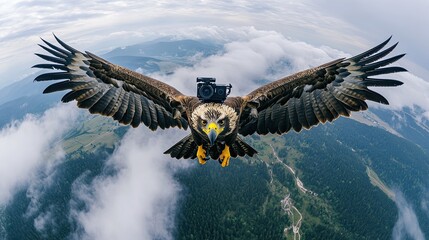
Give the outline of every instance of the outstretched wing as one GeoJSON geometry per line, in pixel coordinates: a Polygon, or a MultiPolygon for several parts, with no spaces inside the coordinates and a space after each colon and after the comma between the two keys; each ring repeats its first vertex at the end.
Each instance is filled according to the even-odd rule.
{"type": "Polygon", "coordinates": [[[54,70],[37,76],[34,81],[62,80],[47,87],[43,93],[48,93],[66,90],[71,90],[61,98],[65,103],[76,99],[78,107],[88,109],[90,113],[110,116],[121,123],[136,127],[142,122],[151,129],[175,127],[187,129],[188,125],[186,116],[182,116],[179,110],[181,106],[180,98],[186,97],[179,91],[167,84],[117,65],[111,63],[95,55],[88,52],[83,53],[69,46],[54,35],[61,47],[57,46],[42,39],[47,46],[38,45],[52,55],[35,54],[43,59],[49,61],[49,63],[38,64],[32,67],[54,70]]]}
{"type": "Polygon", "coordinates": [[[399,81],[374,77],[379,75],[407,71],[401,67],[383,67],[401,58],[406,54],[401,54],[396,56],[380,60],[387,55],[396,47],[397,43],[386,49],[382,50],[390,40],[390,38],[377,46],[359,55],[346,59],[339,59],[326,64],[291,75],[258,88],[243,98],[247,103],[240,120],[239,134],[248,135],[256,132],[259,134],[276,133],[280,134],[285,133],[292,129],[298,132],[303,128],[308,129],[321,122],[332,121],[341,116],[350,116],[350,111],[362,111],[368,108],[365,99],[385,104],[389,104],[385,97],[367,88],[374,86],[397,86],[403,83],[399,81]]]}

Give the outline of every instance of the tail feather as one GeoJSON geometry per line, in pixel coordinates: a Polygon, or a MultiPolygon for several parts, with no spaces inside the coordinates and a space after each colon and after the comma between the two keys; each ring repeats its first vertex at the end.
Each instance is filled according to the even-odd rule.
{"type": "Polygon", "coordinates": [[[249,145],[239,137],[237,136],[236,140],[233,145],[233,148],[236,143],[238,147],[239,145],[240,147],[244,152],[237,151],[239,156],[243,156],[247,155],[253,158],[254,154],[257,154],[257,152],[254,148],[249,145]],[[241,153],[243,154],[240,154],[241,153]]]}
{"type": "MultiPolygon", "coordinates": [[[[168,154],[173,158],[180,159],[182,158],[187,159],[191,158],[192,159],[196,159],[197,145],[192,138],[192,134],[185,137],[178,142],[170,148],[163,153],[168,154]]],[[[231,157],[243,156],[247,155],[251,157],[258,152],[239,137],[237,137],[235,142],[230,146],[230,151],[231,157]]],[[[208,151],[208,155],[213,159],[218,159],[222,151],[225,147],[225,144],[217,143],[216,145],[209,147],[208,151]]]]}
{"type": "Polygon", "coordinates": [[[173,158],[179,159],[182,158],[186,159],[188,158],[192,158],[192,159],[196,158],[197,146],[195,142],[194,142],[191,134],[189,134],[189,135],[185,137],[178,142],[170,148],[164,152],[164,154],[168,154],[173,158]]]}

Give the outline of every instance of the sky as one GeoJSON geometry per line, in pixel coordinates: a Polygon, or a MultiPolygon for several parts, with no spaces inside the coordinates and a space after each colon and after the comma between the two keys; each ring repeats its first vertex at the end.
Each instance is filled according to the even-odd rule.
{"type": "Polygon", "coordinates": [[[184,35],[197,37],[230,38],[226,36],[220,36],[208,29],[215,26],[224,29],[231,29],[247,26],[252,26],[259,30],[275,31],[288,38],[309,43],[318,46],[328,46],[350,53],[361,51],[393,35],[395,41],[400,41],[399,50],[408,53],[405,67],[422,78],[429,72],[426,62],[429,62],[428,49],[429,32],[422,28],[425,22],[429,22],[429,16],[425,13],[429,7],[429,2],[424,0],[414,0],[392,4],[389,0],[374,1],[366,0],[351,3],[338,0],[327,1],[303,0],[282,1],[278,0],[256,1],[183,1],[179,4],[172,1],[160,1],[150,4],[145,1],[99,1],[18,0],[16,1],[2,1],[0,24],[0,87],[20,79],[31,71],[30,67],[39,60],[32,54],[38,50],[39,37],[50,38],[53,32],[77,48],[88,49],[96,53],[102,53],[118,46],[136,43],[166,35],[184,35]]]}
{"type": "MultiPolygon", "coordinates": [[[[43,51],[36,45],[41,43],[40,37],[52,41],[52,32],[77,49],[103,54],[114,48],[143,42],[165,36],[173,36],[177,38],[210,39],[223,43],[225,47],[224,54],[202,59],[193,67],[181,68],[170,76],[152,75],[174,85],[185,92],[195,88],[194,77],[208,74],[233,84],[235,93],[242,94],[256,87],[256,79],[267,78],[272,80],[294,72],[322,64],[336,58],[357,54],[393,35],[393,42],[400,41],[395,53],[407,52],[406,58],[400,60],[400,65],[408,69],[410,73],[398,74],[400,80],[405,82],[399,94],[391,89],[381,91],[391,103],[391,107],[396,109],[418,106],[423,109],[423,117],[429,118],[429,84],[426,77],[429,72],[429,33],[424,27],[429,21],[429,0],[413,0],[401,2],[364,0],[356,2],[336,0],[304,0],[208,1],[157,1],[153,4],[146,1],[109,1],[105,0],[87,1],[26,0],[2,1],[0,11],[0,88],[36,72],[29,67],[41,61],[33,53],[43,51]],[[285,59],[292,62],[291,68],[279,67],[278,63],[285,59]]],[[[159,135],[142,128],[128,132],[116,151],[105,162],[120,170],[114,177],[101,175],[89,184],[78,180],[73,184],[73,196],[71,200],[70,219],[78,222],[80,227],[71,237],[77,239],[105,239],[126,236],[130,239],[145,239],[154,238],[171,239],[172,217],[182,187],[171,177],[174,172],[193,167],[184,162],[173,161],[160,153],[183,136],[183,132],[172,131],[159,135]],[[71,204],[77,200],[85,202],[89,211],[80,211],[71,204]],[[156,148],[145,147],[145,140],[142,135],[157,141],[156,148]],[[153,186],[144,182],[156,182],[153,186]],[[118,219],[114,223],[108,219],[118,219]],[[145,162],[140,159],[144,154],[145,162]]],[[[30,149],[32,154],[13,157],[18,160],[13,162],[1,161],[0,205],[8,203],[16,190],[25,183],[31,186],[29,194],[35,203],[28,210],[29,214],[38,214],[34,225],[41,231],[46,231],[52,221],[52,210],[42,212],[37,209],[37,202],[43,192],[31,183],[43,181],[48,183],[55,172],[55,162],[63,159],[62,149],[56,144],[63,134],[75,126],[73,120],[81,113],[68,103],[48,110],[43,116],[28,116],[24,119],[10,124],[0,132],[0,159],[5,159],[17,153],[16,149],[27,141],[39,143],[30,149]],[[46,152],[54,152],[52,161],[44,161],[46,152]],[[48,172],[47,177],[34,176],[35,172],[42,170],[48,172]],[[49,132],[49,126],[58,126],[58,131],[49,132]]],[[[413,207],[408,204],[405,198],[399,197],[397,203],[400,218],[391,233],[400,237],[406,234],[422,240],[418,223],[409,225],[408,220],[416,221],[413,207]]]]}

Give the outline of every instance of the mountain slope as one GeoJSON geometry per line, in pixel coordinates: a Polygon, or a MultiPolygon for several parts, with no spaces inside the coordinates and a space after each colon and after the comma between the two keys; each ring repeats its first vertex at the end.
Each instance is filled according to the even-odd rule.
{"type": "MultiPolygon", "coordinates": [[[[389,121],[394,113],[387,111],[370,118],[366,125],[350,119],[341,118],[332,124],[320,125],[310,130],[297,133],[292,132],[283,136],[272,135],[247,137],[247,141],[260,152],[255,158],[232,159],[229,168],[220,168],[216,161],[211,161],[202,166],[193,161],[194,167],[176,173],[175,177],[184,189],[175,216],[174,237],[178,239],[269,239],[294,238],[290,226],[298,227],[302,239],[389,239],[399,214],[391,193],[399,190],[414,208],[421,226],[429,226],[429,220],[422,209],[421,201],[425,198],[425,189],[429,189],[429,156],[424,146],[425,134],[421,125],[411,117],[406,120],[407,126],[417,130],[411,134],[405,127],[395,127],[396,120],[389,121]],[[382,124],[367,125],[376,117],[383,120],[382,124]],[[308,191],[303,191],[298,180],[303,184],[308,191]],[[285,200],[289,201],[289,205],[285,206],[285,200]]],[[[50,212],[55,225],[49,225],[43,232],[35,228],[37,214],[27,214],[31,202],[25,186],[15,196],[12,202],[0,210],[0,225],[11,239],[56,239],[70,237],[79,227],[77,222],[70,218],[70,204],[73,184],[78,181],[91,182],[97,177],[104,177],[117,174],[118,169],[113,169],[104,162],[115,150],[126,131],[133,131],[106,118],[84,114],[77,127],[64,136],[63,145],[67,155],[65,160],[58,165],[54,180],[55,184],[46,185],[40,200],[39,212],[50,212]]],[[[11,99],[0,105],[4,125],[12,117],[19,120],[26,112],[40,113],[60,99],[60,95],[42,95],[38,92],[29,95],[24,91],[19,98],[11,99]]],[[[141,47],[117,49],[109,56],[117,63],[133,69],[141,68],[147,71],[160,71],[169,61],[151,57],[126,55],[141,47]]],[[[166,54],[167,58],[176,59],[192,55],[194,51],[186,51],[186,46],[193,46],[194,42],[169,42],[166,54]]],[[[28,81],[14,89],[31,89],[34,84],[28,81]]],[[[74,202],[83,212],[87,207],[84,202],[74,202]]],[[[217,46],[203,50],[211,54],[218,51],[217,46]]],[[[424,234],[429,235],[429,229],[421,227],[424,234]]],[[[179,65],[170,62],[173,69],[179,65]]],[[[198,44],[191,49],[200,49],[198,44]]],[[[153,54],[162,55],[161,51],[153,54]]]]}

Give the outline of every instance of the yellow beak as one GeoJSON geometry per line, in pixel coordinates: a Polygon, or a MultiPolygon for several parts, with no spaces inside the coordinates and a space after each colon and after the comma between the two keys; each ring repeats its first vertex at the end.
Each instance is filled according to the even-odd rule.
{"type": "Polygon", "coordinates": [[[217,137],[223,129],[220,128],[216,123],[212,122],[209,124],[208,124],[207,128],[203,129],[203,130],[207,135],[209,139],[211,145],[213,145],[217,137]]]}

